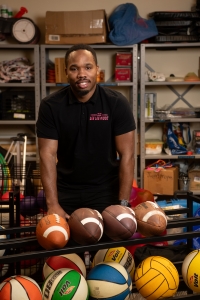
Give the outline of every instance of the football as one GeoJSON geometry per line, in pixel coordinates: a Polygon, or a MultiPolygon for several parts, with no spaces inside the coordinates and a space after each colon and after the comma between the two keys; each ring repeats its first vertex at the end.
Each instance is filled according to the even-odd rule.
{"type": "Polygon", "coordinates": [[[98,242],[101,238],[102,237],[104,228],[102,215],[96,210],[95,210],[88,208],[81,208],[76,210],[71,214],[71,215],[68,221],[69,226],[72,239],[77,243],[83,245],[94,244],[98,242]]]}
{"type": "Polygon", "coordinates": [[[137,205],[133,210],[135,211],[135,215],[137,222],[137,228],[138,232],[147,237],[157,235],[161,235],[166,228],[167,224],[167,218],[164,212],[161,207],[158,206],[158,204],[150,201],[146,201],[137,205]]]}
{"type": "Polygon", "coordinates": [[[69,226],[66,220],[58,215],[59,214],[50,214],[52,215],[47,215],[42,218],[41,218],[36,227],[36,235],[38,242],[44,249],[49,250],[58,249],[62,248],[66,245],[69,240],[70,236],[70,231],[69,226]]]}
{"type": "Polygon", "coordinates": [[[110,238],[115,241],[125,240],[130,238],[136,231],[137,227],[137,223],[133,209],[124,206],[118,205],[111,205],[106,208],[102,213],[104,224],[104,231],[106,235],[110,238]]]}

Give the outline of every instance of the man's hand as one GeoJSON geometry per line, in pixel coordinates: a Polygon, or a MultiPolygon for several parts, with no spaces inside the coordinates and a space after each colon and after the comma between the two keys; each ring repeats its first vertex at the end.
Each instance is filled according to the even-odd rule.
{"type": "Polygon", "coordinates": [[[63,218],[68,220],[70,217],[62,208],[58,203],[53,205],[52,205],[48,207],[47,213],[48,215],[51,214],[57,214],[61,217],[63,217],[63,218]]]}

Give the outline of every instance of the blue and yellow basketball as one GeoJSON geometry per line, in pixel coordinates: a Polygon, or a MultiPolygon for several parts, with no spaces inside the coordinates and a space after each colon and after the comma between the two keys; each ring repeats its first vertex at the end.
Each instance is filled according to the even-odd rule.
{"type": "Polygon", "coordinates": [[[96,266],[98,263],[103,262],[115,262],[120,264],[127,270],[131,277],[132,279],[133,277],[135,268],[135,264],[134,259],[131,253],[124,247],[116,247],[114,248],[102,249],[97,252],[94,257],[92,263],[92,267],[96,266]]]}
{"type": "Polygon", "coordinates": [[[125,300],[129,299],[130,294],[132,289],[132,280],[129,274],[123,266],[118,263],[114,262],[102,262],[93,267],[89,273],[87,277],[87,281],[89,289],[90,298],[91,300],[96,299],[108,299],[117,300],[121,299],[125,300]]]}
{"type": "Polygon", "coordinates": [[[179,275],[177,270],[173,263],[164,257],[158,256],[150,256],[142,261],[136,268],[134,278],[136,287],[139,293],[147,300],[152,300],[163,299],[171,297],[175,294],[178,288],[179,284],[179,275]]]}

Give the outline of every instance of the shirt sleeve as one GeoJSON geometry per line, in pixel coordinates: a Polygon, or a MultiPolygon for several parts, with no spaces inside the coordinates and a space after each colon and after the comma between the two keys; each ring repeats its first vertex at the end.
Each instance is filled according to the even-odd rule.
{"type": "Polygon", "coordinates": [[[37,123],[36,122],[36,127],[37,137],[42,138],[44,138],[58,140],[58,134],[57,129],[55,125],[55,121],[51,106],[44,100],[43,99],[40,105],[37,123]]]}

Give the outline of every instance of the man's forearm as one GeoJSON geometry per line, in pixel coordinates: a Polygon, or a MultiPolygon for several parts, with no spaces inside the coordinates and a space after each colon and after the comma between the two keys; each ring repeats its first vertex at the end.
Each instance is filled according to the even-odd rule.
{"type": "Polygon", "coordinates": [[[40,157],[40,172],[42,184],[45,192],[46,201],[47,203],[47,207],[48,207],[57,203],[58,203],[57,188],[57,179],[56,162],[56,158],[50,155],[47,154],[46,153],[44,158],[41,154],[40,157]]]}
{"type": "Polygon", "coordinates": [[[120,161],[119,176],[119,200],[120,200],[124,199],[129,200],[131,192],[134,173],[134,160],[133,158],[129,158],[128,160],[122,157],[120,161]]]}

